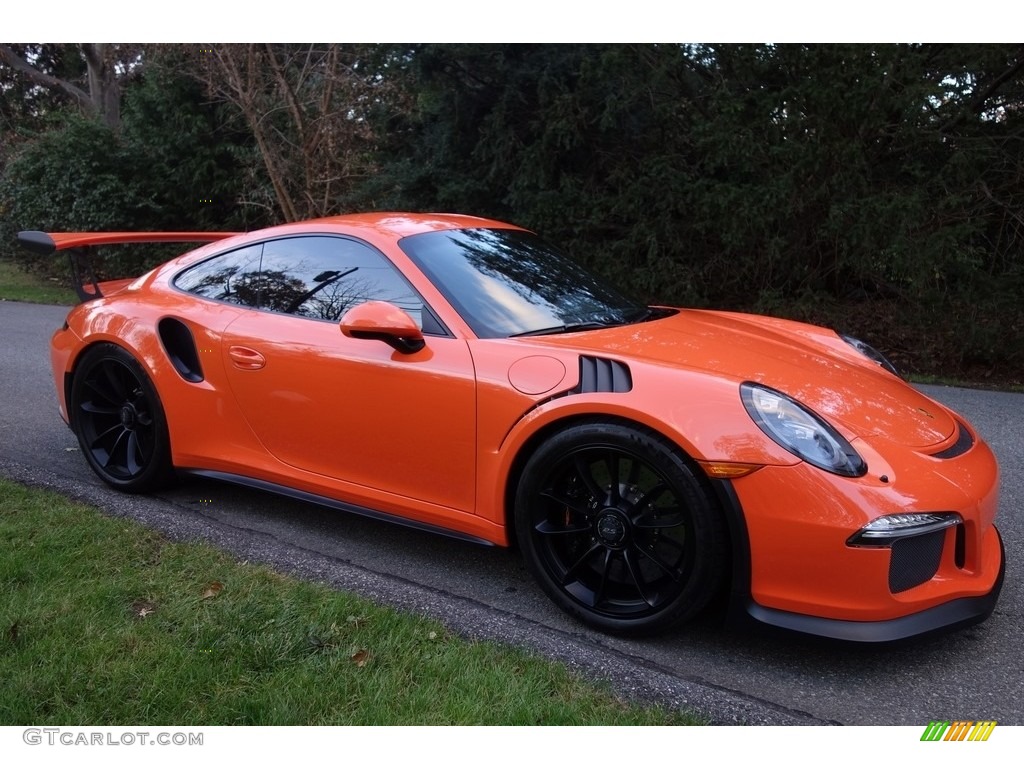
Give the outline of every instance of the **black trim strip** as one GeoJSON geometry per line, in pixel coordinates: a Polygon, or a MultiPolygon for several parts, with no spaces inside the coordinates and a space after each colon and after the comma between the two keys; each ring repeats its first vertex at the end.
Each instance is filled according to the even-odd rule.
{"type": "Polygon", "coordinates": [[[729,621],[736,623],[746,617],[746,606],[750,599],[751,570],[750,566],[751,556],[748,530],[742,508],[731,480],[709,478],[709,483],[719,502],[728,526],[731,549],[731,568],[727,612],[729,621]]]}
{"type": "Polygon", "coordinates": [[[975,443],[974,437],[963,423],[957,420],[957,424],[958,434],[956,442],[950,447],[938,453],[931,454],[933,457],[941,459],[951,459],[966,453],[975,443]]]}
{"type": "Polygon", "coordinates": [[[178,473],[227,482],[273,493],[290,498],[311,503],[370,518],[477,544],[488,546],[496,546],[493,542],[468,534],[364,507],[324,496],[303,491],[263,480],[212,470],[175,468],[178,473]]]}

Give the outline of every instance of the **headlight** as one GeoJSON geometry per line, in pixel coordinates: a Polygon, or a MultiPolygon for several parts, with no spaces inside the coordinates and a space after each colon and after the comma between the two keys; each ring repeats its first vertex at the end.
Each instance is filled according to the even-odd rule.
{"type": "Polygon", "coordinates": [[[787,395],[762,385],[746,382],[740,388],[742,401],[750,417],[773,441],[805,461],[824,470],[847,477],[858,477],[866,473],[867,465],[850,443],[830,425],[812,411],[787,395]]]}
{"type": "Polygon", "coordinates": [[[896,376],[900,376],[893,364],[883,355],[871,346],[860,340],[850,336],[840,334],[840,338],[866,357],[896,376]]]}

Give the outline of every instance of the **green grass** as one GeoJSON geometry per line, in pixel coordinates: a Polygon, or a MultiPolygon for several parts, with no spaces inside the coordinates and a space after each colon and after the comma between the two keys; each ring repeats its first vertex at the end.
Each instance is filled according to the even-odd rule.
{"type": "Polygon", "coordinates": [[[966,381],[956,378],[926,374],[912,374],[908,378],[911,383],[919,384],[980,389],[1022,393],[1024,389],[1024,384],[1003,379],[992,382],[977,380],[966,381]]]}
{"type": "Polygon", "coordinates": [[[205,544],[176,543],[133,522],[104,517],[100,512],[57,495],[0,480],[0,724],[188,725],[355,724],[688,724],[697,722],[684,714],[623,703],[606,690],[575,677],[564,667],[497,644],[464,641],[433,621],[407,615],[319,585],[300,582],[255,565],[241,563],[205,544]]]}
{"type": "Polygon", "coordinates": [[[37,303],[73,305],[76,301],[76,296],[66,280],[48,278],[25,271],[12,262],[0,259],[0,300],[20,301],[37,303]]]}

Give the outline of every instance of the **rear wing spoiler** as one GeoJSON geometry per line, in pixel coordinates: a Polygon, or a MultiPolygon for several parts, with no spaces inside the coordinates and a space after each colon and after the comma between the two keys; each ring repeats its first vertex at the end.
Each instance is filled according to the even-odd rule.
{"type": "Polygon", "coordinates": [[[23,231],[18,233],[18,242],[28,250],[44,255],[50,255],[58,251],[67,250],[76,293],[82,302],[103,296],[89,257],[89,251],[92,246],[117,244],[189,242],[200,243],[213,242],[240,234],[232,232],[102,232],[80,233],[49,233],[38,231],[23,231]],[[86,290],[86,278],[91,285],[92,291],[86,290]]]}

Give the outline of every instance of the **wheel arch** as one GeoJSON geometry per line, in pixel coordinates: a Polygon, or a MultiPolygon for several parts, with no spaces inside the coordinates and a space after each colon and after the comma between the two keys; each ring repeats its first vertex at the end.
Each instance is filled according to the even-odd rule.
{"type": "Polygon", "coordinates": [[[662,431],[642,422],[620,415],[595,412],[564,414],[536,429],[518,448],[506,476],[502,496],[504,529],[509,532],[509,546],[519,547],[515,531],[515,495],[524,469],[530,458],[544,441],[560,431],[578,425],[590,423],[609,423],[636,429],[658,438],[672,446],[681,459],[688,464],[717,507],[726,524],[726,549],[729,555],[724,588],[729,596],[730,612],[738,605],[744,605],[750,590],[750,553],[749,538],[744,514],[731,480],[709,478],[695,459],[676,441],[662,431]]]}
{"type": "Polygon", "coordinates": [[[104,344],[109,344],[119,347],[132,356],[140,364],[151,381],[155,381],[157,373],[149,363],[145,355],[133,346],[126,344],[122,338],[105,334],[91,336],[75,349],[72,355],[68,360],[63,382],[65,401],[70,407],[73,382],[78,369],[82,361],[92,349],[104,344]]]}

